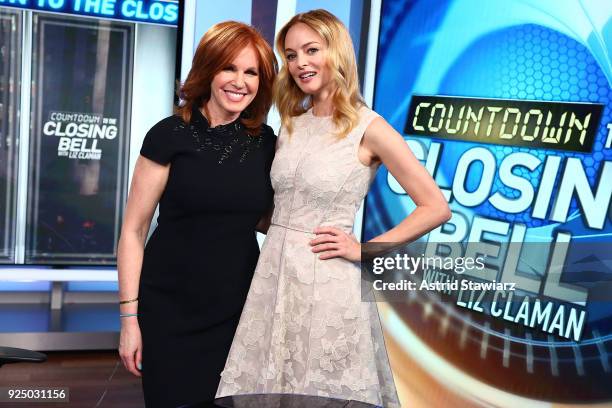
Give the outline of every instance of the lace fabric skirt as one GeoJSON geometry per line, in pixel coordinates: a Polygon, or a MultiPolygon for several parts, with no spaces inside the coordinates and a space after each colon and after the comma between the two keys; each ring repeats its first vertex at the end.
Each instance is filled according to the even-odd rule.
{"type": "Polygon", "coordinates": [[[268,232],[248,295],[217,392],[217,397],[241,394],[290,393],[313,395],[365,402],[386,407],[400,407],[388,360],[376,305],[374,301],[362,301],[360,267],[343,259],[320,260],[311,250],[309,243],[314,235],[273,225],[268,232]]]}

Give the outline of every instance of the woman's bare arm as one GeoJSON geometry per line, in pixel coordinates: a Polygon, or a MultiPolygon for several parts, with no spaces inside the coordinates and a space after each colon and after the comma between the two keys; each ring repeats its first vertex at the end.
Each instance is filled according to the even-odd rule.
{"type": "MultiPolygon", "coordinates": [[[[134,171],[124,217],[118,248],[118,260],[119,300],[130,300],[138,298],[138,292],[145,242],[153,215],[167,182],[170,165],[161,165],[139,155],[134,171]]],[[[119,352],[124,365],[130,372],[137,376],[141,376],[139,368],[142,356],[142,343],[140,331],[136,316],[121,318],[121,330],[119,352]]],[[[138,301],[120,305],[120,314],[136,314],[138,309],[138,301]]]]}

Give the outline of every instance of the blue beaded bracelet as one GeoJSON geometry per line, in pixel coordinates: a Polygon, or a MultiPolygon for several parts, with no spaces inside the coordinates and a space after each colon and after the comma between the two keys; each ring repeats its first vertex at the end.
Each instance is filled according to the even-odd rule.
{"type": "Polygon", "coordinates": [[[120,314],[119,316],[120,318],[127,317],[138,316],[138,314],[137,313],[134,313],[130,314],[120,314]]]}

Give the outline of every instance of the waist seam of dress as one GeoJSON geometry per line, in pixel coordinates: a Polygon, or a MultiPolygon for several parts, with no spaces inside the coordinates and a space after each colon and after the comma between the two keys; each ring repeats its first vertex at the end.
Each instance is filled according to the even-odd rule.
{"type": "Polygon", "coordinates": [[[310,231],[303,229],[298,228],[275,222],[272,222],[271,224],[272,226],[276,226],[290,230],[298,232],[300,232],[308,234],[313,234],[313,231],[310,231]]]}

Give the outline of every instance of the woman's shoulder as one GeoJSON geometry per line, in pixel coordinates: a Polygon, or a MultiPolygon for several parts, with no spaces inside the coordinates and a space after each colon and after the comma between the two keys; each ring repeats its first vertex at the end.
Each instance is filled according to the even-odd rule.
{"type": "Polygon", "coordinates": [[[184,128],[184,123],[181,117],[176,115],[171,115],[157,122],[147,133],[144,138],[140,153],[143,156],[161,164],[165,164],[171,161],[176,152],[178,152],[182,143],[178,143],[179,138],[173,136],[180,128],[184,128]]]}
{"type": "Polygon", "coordinates": [[[380,117],[380,115],[368,106],[365,104],[363,104],[358,107],[357,111],[361,121],[365,119],[365,120],[370,119],[370,120],[377,117],[380,117]]]}
{"type": "Polygon", "coordinates": [[[260,135],[265,138],[270,138],[275,139],[276,137],[274,131],[271,126],[267,125],[266,123],[262,123],[260,131],[260,135]]]}
{"type": "Polygon", "coordinates": [[[259,135],[263,140],[264,143],[269,143],[274,144],[276,143],[276,139],[277,137],[272,127],[264,123],[262,123],[260,130],[259,135]]]}
{"type": "Polygon", "coordinates": [[[155,134],[172,132],[177,130],[177,129],[185,127],[185,123],[180,115],[174,114],[164,118],[160,120],[154,125],[153,125],[149,131],[151,133],[155,133],[155,134]]]}
{"type": "Polygon", "coordinates": [[[382,116],[375,111],[366,105],[364,104],[358,108],[358,113],[359,121],[357,127],[359,129],[358,133],[363,134],[377,118],[382,118],[382,116]]]}
{"type": "Polygon", "coordinates": [[[264,123],[262,123],[259,135],[266,150],[273,153],[275,149],[277,137],[274,132],[272,127],[264,123]]]}

